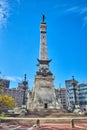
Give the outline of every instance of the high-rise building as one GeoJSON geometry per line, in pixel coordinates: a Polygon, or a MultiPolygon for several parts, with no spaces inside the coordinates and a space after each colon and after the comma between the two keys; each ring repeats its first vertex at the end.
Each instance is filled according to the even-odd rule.
{"type": "Polygon", "coordinates": [[[9,88],[10,82],[10,80],[0,78],[0,87],[2,87],[9,88]]]}
{"type": "Polygon", "coordinates": [[[82,111],[87,112],[87,83],[86,82],[80,83],[78,81],[74,80],[75,84],[75,87],[74,85],[75,89],[74,87],[73,89],[72,80],[66,80],[65,83],[67,91],[68,99],[68,101],[69,107],[73,108],[75,105],[79,105],[79,107],[82,111]],[[75,100],[76,98],[76,102],[75,104],[75,100]],[[76,92],[74,92],[75,90],[76,92]],[[74,94],[76,93],[76,95],[74,94]]]}
{"type": "Polygon", "coordinates": [[[84,83],[78,83],[77,85],[78,97],[78,101],[79,105],[83,111],[87,111],[87,82],[82,82],[84,83]]]}

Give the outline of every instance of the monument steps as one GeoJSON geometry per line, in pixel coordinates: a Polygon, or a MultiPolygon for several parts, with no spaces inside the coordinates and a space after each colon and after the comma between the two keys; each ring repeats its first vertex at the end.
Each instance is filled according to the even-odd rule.
{"type": "MultiPolygon", "coordinates": [[[[35,111],[30,111],[28,115],[26,115],[26,117],[33,118],[39,118],[37,117],[42,118],[52,118],[65,117],[73,117],[77,115],[74,113],[72,113],[68,111],[63,109],[64,110],[50,109],[41,109],[43,110],[35,111]]],[[[77,116],[79,116],[78,114],[77,116]]]]}

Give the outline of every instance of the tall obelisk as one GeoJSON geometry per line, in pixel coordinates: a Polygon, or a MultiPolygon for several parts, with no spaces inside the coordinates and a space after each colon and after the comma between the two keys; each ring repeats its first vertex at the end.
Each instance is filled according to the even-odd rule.
{"type": "Polygon", "coordinates": [[[43,20],[45,20],[45,16],[43,14],[42,19],[42,21],[40,25],[40,46],[39,57],[38,61],[39,71],[38,70],[37,75],[47,76],[51,76],[51,78],[53,74],[50,72],[49,67],[49,62],[52,60],[48,60],[48,51],[47,46],[46,33],[46,27],[47,29],[46,22],[43,20]]]}
{"type": "Polygon", "coordinates": [[[43,109],[56,108],[56,99],[54,87],[54,77],[49,68],[49,64],[51,60],[48,59],[48,51],[47,47],[46,32],[46,28],[47,28],[45,20],[45,16],[43,14],[42,19],[40,26],[40,49],[38,63],[38,71],[36,73],[34,82],[33,95],[33,108],[38,109],[43,109]]]}

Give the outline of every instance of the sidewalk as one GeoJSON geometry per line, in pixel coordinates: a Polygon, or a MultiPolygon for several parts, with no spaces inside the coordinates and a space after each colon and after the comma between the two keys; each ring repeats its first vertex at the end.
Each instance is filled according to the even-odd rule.
{"type": "Polygon", "coordinates": [[[70,125],[71,124],[61,124],[57,123],[59,124],[51,123],[52,124],[49,123],[47,124],[41,124],[41,127],[37,130],[84,130],[82,129],[87,130],[87,124],[85,123],[83,123],[81,124],[82,123],[78,124],[80,123],[76,124],[75,128],[71,128],[70,125]]]}
{"type": "MultiPolygon", "coordinates": [[[[70,125],[71,124],[65,123],[64,124],[58,123],[42,123],[40,126],[40,128],[31,129],[34,130],[87,130],[87,124],[85,123],[77,123],[75,126],[75,128],[71,128],[70,125]]],[[[3,123],[0,125],[0,130],[13,130],[11,129],[20,130],[27,130],[33,126],[33,124],[26,123],[22,124],[23,123],[12,125],[13,124],[3,123]]]]}

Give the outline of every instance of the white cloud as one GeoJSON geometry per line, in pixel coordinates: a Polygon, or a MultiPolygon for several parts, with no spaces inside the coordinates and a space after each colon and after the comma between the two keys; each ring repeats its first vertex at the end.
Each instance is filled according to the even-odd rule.
{"type": "Polygon", "coordinates": [[[66,9],[66,12],[73,12],[78,14],[87,16],[87,7],[74,6],[71,7],[66,9]]]}
{"type": "Polygon", "coordinates": [[[87,13],[87,7],[85,7],[81,9],[80,13],[82,14],[87,13]]]}
{"type": "Polygon", "coordinates": [[[16,1],[19,5],[21,2],[21,0],[16,0],[16,1]]]}
{"type": "Polygon", "coordinates": [[[18,4],[22,4],[20,3],[24,0],[15,0],[15,2],[17,2],[18,4]]]}
{"type": "Polygon", "coordinates": [[[11,12],[13,10],[14,6],[13,5],[15,5],[15,3],[20,4],[22,2],[22,0],[0,0],[0,30],[1,28],[6,27],[8,22],[8,19],[10,17],[10,15],[12,12],[11,12]],[[14,4],[12,5],[12,4],[14,4]]]}
{"type": "Polygon", "coordinates": [[[65,10],[66,13],[75,13],[79,16],[81,16],[83,23],[84,28],[87,24],[87,7],[85,6],[77,5],[79,6],[70,6],[69,8],[69,4],[65,10]]]}
{"type": "Polygon", "coordinates": [[[17,80],[22,81],[23,79],[23,77],[16,77],[17,80]]]}
{"type": "Polygon", "coordinates": [[[6,79],[16,82],[16,78],[12,76],[5,76],[5,80],[6,79]]]}
{"type": "Polygon", "coordinates": [[[14,76],[5,76],[4,78],[14,82],[22,81],[24,79],[22,77],[14,76]]]}
{"type": "Polygon", "coordinates": [[[84,23],[83,21],[83,26],[84,28],[87,24],[87,17],[86,15],[83,19],[84,23]]]}
{"type": "Polygon", "coordinates": [[[0,0],[0,28],[3,28],[1,27],[6,26],[8,18],[10,13],[9,14],[10,8],[8,2],[5,0],[0,0]]]}
{"type": "Polygon", "coordinates": [[[87,16],[85,16],[84,18],[84,22],[85,20],[87,23],[87,16]]]}
{"type": "Polygon", "coordinates": [[[57,14],[63,14],[61,15],[65,14],[64,15],[72,13],[77,14],[77,16],[79,16],[83,23],[82,22],[82,27],[84,24],[84,28],[87,24],[87,5],[83,3],[82,5],[80,2],[74,1],[66,1],[66,2],[59,4],[55,4],[53,7],[54,11],[57,11],[57,14]]]}
{"type": "Polygon", "coordinates": [[[66,9],[67,12],[78,12],[79,10],[80,9],[76,6],[66,9]]]}

